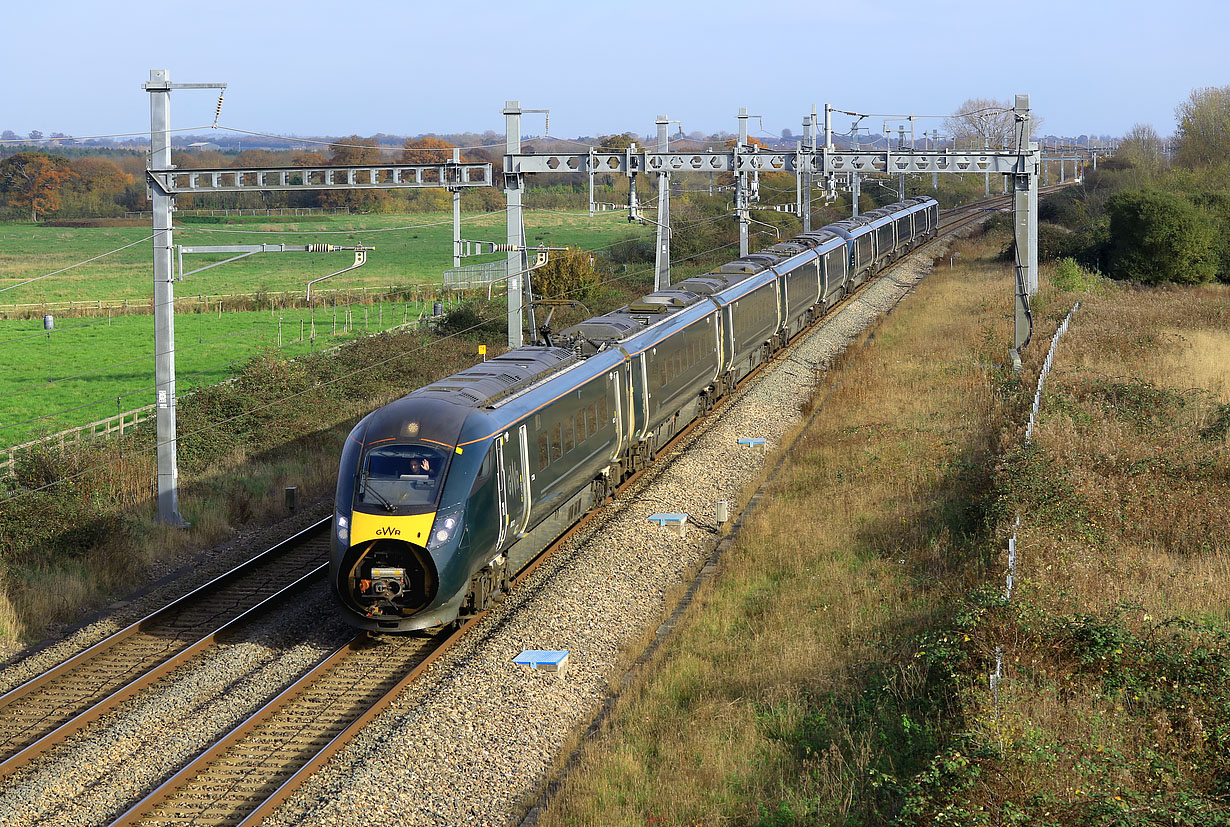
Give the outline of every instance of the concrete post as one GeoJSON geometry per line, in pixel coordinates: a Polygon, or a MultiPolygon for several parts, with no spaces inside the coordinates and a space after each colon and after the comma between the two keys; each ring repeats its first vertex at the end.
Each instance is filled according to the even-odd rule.
{"type": "Polygon", "coordinates": [[[506,156],[504,168],[504,189],[507,203],[506,222],[506,243],[517,250],[507,253],[506,269],[508,308],[508,347],[512,349],[523,346],[523,308],[521,280],[525,275],[524,233],[522,207],[522,177],[519,170],[510,168],[513,163],[510,157],[521,153],[520,120],[522,112],[518,101],[507,101],[503,113],[506,117],[506,156]]]}
{"type": "MultiPolygon", "coordinates": [[[[172,216],[174,198],[155,185],[150,189],[153,238],[153,283],[155,339],[156,439],[158,521],[177,527],[189,525],[178,512],[176,406],[174,326],[174,288],[172,258],[173,245],[172,216]]],[[[170,111],[170,79],[168,70],[151,70],[149,83],[145,87],[150,94],[151,138],[150,170],[171,170],[170,111]]]]}
{"type": "MultiPolygon", "coordinates": [[[[663,290],[671,284],[670,263],[669,172],[663,171],[658,174],[658,219],[655,254],[655,290],[663,290]]],[[[657,129],[657,150],[666,154],[669,150],[668,127],[669,122],[666,115],[659,115],[656,121],[657,129]]]]}

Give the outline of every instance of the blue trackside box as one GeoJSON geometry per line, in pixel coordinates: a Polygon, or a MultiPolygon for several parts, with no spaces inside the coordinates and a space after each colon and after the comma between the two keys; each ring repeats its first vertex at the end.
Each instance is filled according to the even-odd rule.
{"type": "Polygon", "coordinates": [[[569,650],[526,650],[513,659],[514,663],[548,671],[563,671],[568,663],[569,655],[569,650]]]}
{"type": "Polygon", "coordinates": [[[680,513],[654,513],[647,518],[648,521],[657,523],[661,526],[672,525],[678,525],[686,521],[687,515],[680,513]]]}

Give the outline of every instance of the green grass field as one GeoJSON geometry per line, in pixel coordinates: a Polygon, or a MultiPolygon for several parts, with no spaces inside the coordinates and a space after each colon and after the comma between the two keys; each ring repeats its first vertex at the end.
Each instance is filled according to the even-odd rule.
{"type": "MultiPolygon", "coordinates": [[[[325,289],[376,288],[417,283],[439,284],[444,270],[452,266],[451,213],[424,213],[405,215],[305,216],[288,220],[248,217],[223,219],[177,218],[174,242],[181,245],[299,244],[322,243],[375,246],[365,266],[321,285],[325,289]]],[[[28,223],[0,223],[0,290],[150,237],[148,228],[67,228],[28,223]]],[[[151,249],[148,241],[89,264],[0,293],[0,307],[67,301],[115,300],[148,301],[151,293],[151,249]]],[[[259,254],[191,276],[176,285],[177,296],[191,296],[304,290],[306,282],[350,265],[354,260],[349,252],[327,254],[279,253],[259,254]]],[[[622,213],[600,213],[591,218],[585,213],[526,209],[525,218],[527,243],[598,248],[628,237],[650,237],[653,228],[629,227],[622,213]]],[[[505,213],[462,214],[462,238],[505,242],[505,213]]],[[[185,256],[185,271],[227,258],[223,254],[185,256]]],[[[464,265],[499,259],[498,255],[464,259],[464,265]]]]}
{"type": "MultiPolygon", "coordinates": [[[[65,319],[49,337],[43,333],[41,320],[0,320],[0,445],[19,444],[44,434],[95,421],[153,403],[153,316],[144,314],[127,316],[65,319]]],[[[326,308],[315,309],[315,342],[311,341],[312,313],[306,308],[266,311],[176,314],[177,393],[230,378],[232,363],[241,362],[263,347],[278,347],[280,318],[282,351],[294,356],[335,346],[346,340],[414,320],[422,309],[412,304],[386,302],[351,306],[352,331],[344,332],[345,308],[337,309],[335,335],[333,310],[326,308]]]]}
{"type": "MultiPolygon", "coordinates": [[[[133,316],[58,318],[51,339],[42,334],[42,319],[0,320],[0,445],[15,445],[45,433],[92,422],[153,402],[153,318],[146,311],[133,316]]],[[[285,222],[261,218],[226,219],[224,224],[184,219],[174,241],[183,244],[325,243],[375,246],[366,265],[321,285],[325,290],[376,289],[415,283],[439,284],[443,270],[451,266],[451,214],[318,216],[285,222]]],[[[278,346],[278,316],[267,311],[213,313],[186,312],[181,304],[176,323],[178,393],[228,378],[230,366],[264,347],[278,346]]],[[[149,236],[145,228],[66,228],[27,223],[0,224],[0,289],[33,278],[149,236]]],[[[12,304],[126,299],[147,308],[151,292],[151,253],[148,241],[96,262],[0,294],[0,312],[12,304]]],[[[346,254],[260,254],[188,277],[175,286],[178,298],[303,289],[307,281],[352,264],[352,255],[346,254]]],[[[595,249],[625,238],[646,236],[650,230],[629,227],[622,215],[603,212],[591,219],[587,214],[528,210],[525,217],[527,242],[595,249]]],[[[317,307],[315,344],[299,341],[301,321],[310,339],[310,310],[282,309],[282,349],[292,355],[330,346],[364,332],[363,313],[367,307],[367,332],[378,331],[381,304],[352,306],[353,333],[341,334],[342,316],[339,310],[337,336],[333,335],[333,311],[317,307]]],[[[463,238],[502,241],[506,230],[503,212],[463,216],[463,238]]],[[[385,302],[383,321],[386,328],[418,315],[419,308],[385,302]]],[[[186,271],[226,257],[198,255],[185,260],[186,271]]],[[[499,259],[498,255],[464,260],[466,264],[499,259]]]]}

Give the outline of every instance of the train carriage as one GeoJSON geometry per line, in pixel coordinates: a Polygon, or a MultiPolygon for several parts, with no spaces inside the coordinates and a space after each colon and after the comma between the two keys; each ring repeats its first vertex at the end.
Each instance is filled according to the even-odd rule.
{"type": "Polygon", "coordinates": [[[764,252],[783,257],[781,261],[772,267],[781,277],[781,303],[780,314],[784,320],[783,333],[785,340],[790,340],[812,321],[820,301],[822,286],[820,260],[809,244],[796,241],[776,243],[764,252]]]}
{"type": "Polygon", "coordinates": [[[329,578],[349,621],[363,628],[402,631],[440,626],[485,608],[506,583],[587,510],[605,500],[620,481],[643,466],[662,445],[801,329],[881,267],[938,230],[938,204],[928,197],[895,204],[860,219],[843,221],[750,255],[551,336],[554,345],[521,347],[417,390],[363,418],[348,436],[340,461],[329,578]]]}

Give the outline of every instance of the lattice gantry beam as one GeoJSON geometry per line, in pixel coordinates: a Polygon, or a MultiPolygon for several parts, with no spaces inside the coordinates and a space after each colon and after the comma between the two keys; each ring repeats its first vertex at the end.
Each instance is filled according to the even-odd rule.
{"type": "Polygon", "coordinates": [[[167,195],[210,192],[280,191],[346,189],[453,188],[488,187],[493,185],[492,168],[489,163],[441,163],[409,165],[379,165],[245,169],[150,170],[147,174],[149,183],[167,195]]]}
{"type": "Polygon", "coordinates": [[[965,152],[889,151],[829,151],[826,156],[823,150],[798,153],[768,152],[712,153],[595,153],[587,155],[524,154],[505,156],[506,173],[589,172],[615,174],[628,174],[642,172],[795,172],[800,169],[816,174],[855,171],[865,173],[928,173],[932,172],[1022,174],[1026,171],[1032,153],[1023,155],[1012,151],[975,153],[965,152]]]}

